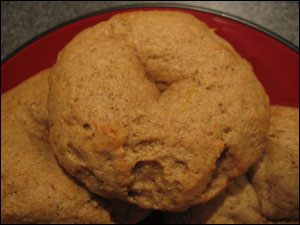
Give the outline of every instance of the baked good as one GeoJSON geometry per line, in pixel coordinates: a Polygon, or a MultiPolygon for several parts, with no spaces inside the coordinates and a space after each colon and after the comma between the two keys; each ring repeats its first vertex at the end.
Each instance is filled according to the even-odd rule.
{"type": "Polygon", "coordinates": [[[279,220],[287,218],[297,220],[299,220],[299,109],[279,106],[271,106],[271,116],[268,148],[263,157],[250,171],[251,182],[255,188],[261,204],[261,213],[270,220],[279,220]]]}
{"type": "Polygon", "coordinates": [[[1,223],[96,223],[100,224],[115,223],[134,223],[144,218],[150,212],[128,204],[113,200],[105,199],[92,194],[83,186],[64,172],[57,162],[48,142],[48,125],[47,118],[48,112],[46,107],[48,95],[48,78],[49,70],[46,70],[31,78],[12,90],[6,93],[1,96],[1,223]]]}
{"type": "Polygon", "coordinates": [[[185,212],[176,214],[166,213],[163,216],[163,222],[170,224],[174,223],[179,224],[243,224],[299,224],[299,109],[279,106],[271,106],[271,122],[268,145],[263,157],[250,170],[247,175],[236,179],[232,180],[229,185],[220,195],[206,203],[200,204],[191,208],[185,212]]]}
{"type": "Polygon", "coordinates": [[[163,213],[163,223],[168,224],[263,224],[268,222],[260,213],[260,206],[255,190],[251,184],[244,175],[231,181],[228,187],[224,190],[215,198],[211,200],[206,203],[203,203],[193,207],[182,213],[173,214],[171,213],[163,213]]]}
{"type": "Polygon", "coordinates": [[[283,217],[279,220],[271,220],[263,216],[260,204],[261,204],[253,186],[248,180],[248,179],[245,175],[231,181],[227,188],[220,193],[217,197],[209,201],[190,208],[186,211],[181,213],[168,213],[164,212],[162,216],[162,224],[299,224],[299,218],[283,217]]]}
{"type": "Polygon", "coordinates": [[[207,201],[215,196],[227,186],[228,180],[245,173],[263,153],[268,129],[269,101],[261,85],[253,73],[250,65],[236,53],[231,45],[218,36],[204,24],[191,15],[179,12],[157,11],[149,11],[119,14],[108,21],[82,31],[61,51],[50,77],[49,113],[50,125],[50,142],[61,165],[72,175],[79,179],[91,191],[99,195],[128,201],[141,207],[176,212],[183,211],[192,206],[207,201]]]}

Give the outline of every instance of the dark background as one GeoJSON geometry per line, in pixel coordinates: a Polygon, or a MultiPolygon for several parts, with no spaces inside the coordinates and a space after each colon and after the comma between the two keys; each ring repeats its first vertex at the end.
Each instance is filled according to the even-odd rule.
{"type": "MultiPolygon", "coordinates": [[[[23,44],[39,34],[61,23],[85,14],[100,10],[123,5],[147,3],[155,3],[152,1],[96,1],[70,1],[66,2],[58,1],[25,2],[21,1],[1,1],[1,60],[23,44]]],[[[177,1],[177,3],[204,7],[217,10],[243,18],[264,27],[288,40],[299,47],[299,2],[285,1],[264,1],[257,2],[239,1],[235,2],[203,1],[194,2],[190,1],[177,1]]],[[[173,0],[168,3],[174,3],[173,0]]],[[[167,2],[165,1],[156,1],[159,2],[167,2]]]]}

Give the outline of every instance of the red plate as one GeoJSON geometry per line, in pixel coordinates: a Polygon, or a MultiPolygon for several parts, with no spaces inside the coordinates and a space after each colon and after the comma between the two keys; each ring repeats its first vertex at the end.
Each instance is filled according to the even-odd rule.
{"type": "Polygon", "coordinates": [[[137,6],[129,8],[118,8],[102,11],[60,26],[46,33],[32,41],[5,61],[1,67],[1,94],[14,87],[29,77],[44,69],[51,67],[55,62],[58,53],[77,33],[86,28],[107,20],[115,14],[131,11],[142,10],[175,10],[190,13],[206,23],[210,27],[215,28],[217,34],[221,36],[232,44],[240,55],[248,60],[253,65],[254,71],[258,78],[262,83],[271,100],[272,104],[284,105],[288,106],[299,107],[299,56],[297,48],[281,38],[272,33],[246,21],[226,14],[206,9],[186,6],[164,5],[137,6]]]}

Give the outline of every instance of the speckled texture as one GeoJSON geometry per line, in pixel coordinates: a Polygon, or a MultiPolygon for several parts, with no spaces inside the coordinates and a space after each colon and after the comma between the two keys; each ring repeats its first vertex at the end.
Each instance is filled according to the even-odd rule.
{"type": "Polygon", "coordinates": [[[166,213],[163,216],[163,223],[168,224],[263,224],[268,221],[260,214],[260,207],[258,199],[255,190],[251,184],[247,179],[245,175],[230,182],[229,186],[219,195],[212,200],[206,203],[193,207],[185,212],[176,214],[166,213]]]}
{"type": "Polygon", "coordinates": [[[267,218],[262,214],[261,203],[252,184],[248,180],[246,176],[242,176],[231,181],[228,187],[215,198],[206,203],[193,207],[182,213],[173,214],[164,212],[162,216],[162,224],[299,224],[299,218],[283,217],[278,220],[271,220],[267,218]]]}
{"type": "Polygon", "coordinates": [[[270,219],[276,219],[278,220],[286,218],[295,219],[299,219],[299,110],[297,109],[282,107],[272,107],[271,109],[272,115],[270,128],[268,148],[264,156],[255,166],[250,172],[252,182],[260,199],[263,215],[270,219]]]}
{"type": "Polygon", "coordinates": [[[48,142],[47,107],[46,107],[48,95],[48,78],[49,70],[46,70],[26,81],[16,88],[7,92],[1,96],[1,223],[94,223],[102,224],[113,223],[132,223],[137,222],[149,214],[149,212],[128,204],[113,200],[108,200],[91,194],[81,185],[75,180],[66,174],[58,164],[48,142]]]}
{"type": "MultiPolygon", "coordinates": [[[[66,2],[59,1],[55,2],[50,1],[28,2],[1,1],[1,61],[10,53],[27,41],[39,34],[61,23],[85,14],[110,7],[132,4],[148,3],[152,1],[134,1],[130,2],[122,1],[84,1],[74,2],[70,1],[66,2]]],[[[219,1],[181,1],[177,2],[194,6],[201,6],[225,12],[248,20],[264,27],[285,38],[299,47],[299,5],[298,1],[278,1],[274,2],[266,1],[255,2],[243,1],[234,2],[226,1],[225,2],[219,1]]]]}
{"type": "Polygon", "coordinates": [[[277,224],[299,224],[299,109],[277,106],[271,106],[271,125],[269,135],[269,144],[262,159],[249,171],[248,175],[233,180],[226,189],[218,196],[214,199],[204,204],[201,204],[179,214],[164,213],[163,218],[163,222],[170,224],[174,223],[179,224],[224,224],[254,224],[258,223],[277,224]]]}
{"type": "Polygon", "coordinates": [[[51,123],[50,130],[50,141],[61,164],[65,169],[84,183],[91,191],[100,195],[114,197],[134,203],[143,208],[150,208],[173,211],[182,211],[198,203],[208,201],[226,187],[227,181],[246,172],[261,155],[265,147],[269,115],[269,102],[262,87],[253,73],[250,65],[235,52],[231,45],[219,37],[203,23],[189,14],[170,12],[151,11],[116,15],[108,22],[99,24],[82,32],[71,41],[60,54],[50,77],[49,119],[51,123]]]}

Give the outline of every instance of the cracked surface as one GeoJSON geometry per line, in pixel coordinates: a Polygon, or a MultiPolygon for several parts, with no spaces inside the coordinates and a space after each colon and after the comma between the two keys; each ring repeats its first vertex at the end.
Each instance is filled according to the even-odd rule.
{"type": "Polygon", "coordinates": [[[230,179],[246,172],[262,154],[266,141],[269,113],[269,102],[262,87],[253,73],[250,65],[235,52],[231,45],[216,35],[207,26],[190,15],[177,12],[152,12],[121,13],[107,22],[101,23],[80,33],[61,51],[50,77],[49,115],[50,121],[50,142],[61,165],[71,174],[76,177],[95,193],[128,201],[141,207],[172,211],[182,211],[196,204],[207,201],[223,190],[230,179]],[[226,148],[226,154],[221,154],[226,148]]]}
{"type": "Polygon", "coordinates": [[[113,200],[108,200],[92,194],[84,187],[64,172],[62,168],[58,165],[48,141],[47,102],[48,94],[49,90],[48,85],[48,75],[51,70],[46,70],[24,82],[16,88],[8,92],[1,96],[1,223],[75,223],[79,224],[90,223],[106,224],[117,223],[135,223],[147,216],[150,212],[129,204],[113,200]]]}
{"type": "Polygon", "coordinates": [[[163,214],[163,222],[169,224],[253,224],[299,224],[299,109],[289,108],[290,107],[271,106],[271,122],[268,146],[262,158],[250,170],[247,175],[232,180],[229,185],[220,195],[206,203],[197,205],[182,213],[175,214],[167,213],[163,214]]]}

